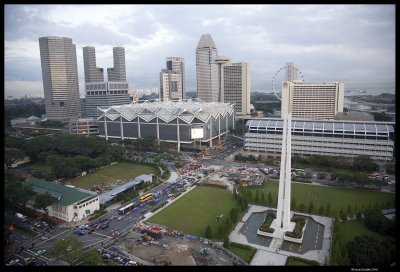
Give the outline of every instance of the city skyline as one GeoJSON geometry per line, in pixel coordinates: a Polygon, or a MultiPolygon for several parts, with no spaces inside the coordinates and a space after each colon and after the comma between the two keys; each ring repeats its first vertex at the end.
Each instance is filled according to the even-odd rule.
{"type": "MultiPolygon", "coordinates": [[[[97,67],[107,68],[112,66],[112,48],[122,46],[126,51],[126,76],[130,86],[134,89],[154,88],[158,86],[160,67],[164,67],[165,57],[178,56],[185,59],[186,91],[196,91],[196,46],[202,34],[209,33],[213,38],[220,55],[225,55],[235,60],[248,62],[251,66],[251,82],[252,90],[271,90],[271,83],[274,73],[288,62],[293,62],[300,70],[307,82],[344,82],[347,88],[393,88],[395,84],[395,5],[192,5],[5,5],[5,95],[43,95],[38,38],[46,36],[61,36],[71,38],[77,46],[78,75],[80,95],[84,94],[84,75],[82,46],[96,46],[97,67]],[[170,14],[181,14],[172,19],[170,14]],[[225,9],[222,17],[220,8],[225,9]]],[[[283,81],[284,72],[279,74],[283,81]]]]}

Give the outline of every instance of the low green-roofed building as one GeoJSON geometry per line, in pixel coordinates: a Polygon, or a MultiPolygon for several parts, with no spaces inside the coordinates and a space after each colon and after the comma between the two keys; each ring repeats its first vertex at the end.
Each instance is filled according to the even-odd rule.
{"type": "Polygon", "coordinates": [[[78,221],[84,219],[95,211],[100,209],[99,199],[98,196],[91,195],[70,187],[64,185],[35,178],[26,181],[26,183],[32,186],[33,191],[39,194],[47,192],[56,200],[52,205],[48,207],[48,214],[65,221],[78,221]]]}

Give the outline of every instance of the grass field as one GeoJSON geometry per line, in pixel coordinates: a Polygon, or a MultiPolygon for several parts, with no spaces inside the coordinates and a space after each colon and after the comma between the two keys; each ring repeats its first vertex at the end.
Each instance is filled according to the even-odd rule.
{"type": "Polygon", "coordinates": [[[96,185],[106,184],[114,181],[115,180],[119,180],[126,181],[134,178],[142,174],[156,174],[156,169],[152,167],[133,163],[129,162],[122,162],[109,166],[108,166],[98,170],[94,173],[89,174],[85,176],[70,180],[68,182],[75,186],[82,188],[89,189],[96,185]]]}
{"type": "Polygon", "coordinates": [[[347,245],[347,243],[354,239],[357,236],[365,235],[372,236],[377,239],[381,241],[385,239],[386,237],[378,233],[368,229],[365,225],[362,220],[352,220],[347,222],[341,223],[339,223],[339,229],[337,235],[340,235],[340,240],[343,245],[347,245]]]}
{"type": "Polygon", "coordinates": [[[312,266],[309,264],[305,263],[298,260],[289,259],[286,265],[289,266],[312,266]]]}
{"type": "Polygon", "coordinates": [[[43,171],[44,170],[50,170],[51,167],[48,165],[44,163],[37,163],[33,164],[29,164],[28,167],[33,170],[43,171]]]}
{"type": "Polygon", "coordinates": [[[249,264],[253,256],[253,251],[257,250],[254,248],[250,249],[246,249],[239,247],[238,247],[234,245],[230,245],[229,248],[229,250],[233,252],[235,254],[240,257],[249,264]]]}
{"type": "Polygon", "coordinates": [[[153,223],[160,224],[173,229],[181,231],[188,234],[204,237],[207,225],[210,225],[212,232],[212,238],[218,238],[218,229],[219,221],[216,221],[216,217],[222,214],[224,214],[220,221],[224,220],[226,216],[229,216],[229,211],[233,208],[237,208],[238,204],[231,193],[227,190],[208,186],[198,187],[189,192],[177,201],[166,208],[149,219],[148,222],[153,223]]]}
{"type": "MultiPolygon", "coordinates": [[[[380,208],[382,204],[386,205],[389,201],[390,207],[394,207],[395,194],[376,191],[357,189],[352,189],[329,186],[322,186],[296,183],[292,183],[292,190],[291,188],[292,199],[295,199],[296,205],[296,210],[299,210],[299,207],[303,202],[307,210],[311,200],[313,201],[314,213],[316,213],[322,204],[326,209],[328,202],[330,202],[331,210],[331,215],[333,216],[342,209],[346,212],[349,205],[351,204],[353,211],[357,205],[357,209],[364,207],[367,208],[370,204],[373,208],[377,203],[380,208]]],[[[274,180],[275,181],[268,181],[266,185],[262,188],[251,188],[253,199],[258,189],[260,195],[263,190],[266,199],[268,199],[268,195],[270,192],[274,203],[273,206],[276,207],[276,203],[278,191],[278,186],[279,182],[274,180]]]]}

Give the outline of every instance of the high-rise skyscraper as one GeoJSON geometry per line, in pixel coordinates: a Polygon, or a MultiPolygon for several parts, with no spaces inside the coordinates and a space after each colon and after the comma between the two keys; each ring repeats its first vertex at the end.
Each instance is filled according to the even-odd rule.
{"type": "Polygon", "coordinates": [[[42,74],[45,100],[46,115],[49,120],[68,121],[78,119],[80,110],[80,101],[78,77],[76,51],[76,45],[72,43],[72,38],[53,36],[39,38],[42,74]]]}
{"type": "Polygon", "coordinates": [[[179,57],[170,57],[166,59],[166,65],[167,69],[162,69],[160,73],[160,95],[160,99],[168,99],[176,101],[181,100],[185,98],[184,77],[184,59],[179,57]]]}
{"type": "Polygon", "coordinates": [[[295,80],[294,82],[284,81],[282,89],[281,114],[282,119],[287,113],[291,113],[293,118],[329,119],[333,119],[338,112],[343,112],[344,102],[344,83],[335,82],[329,83],[308,83],[295,80]]]}
{"type": "Polygon", "coordinates": [[[196,49],[196,67],[197,89],[197,97],[201,99],[206,102],[218,102],[218,96],[219,92],[218,83],[218,66],[216,62],[218,54],[217,49],[213,40],[210,34],[203,34],[201,37],[196,49]]]}
{"type": "Polygon", "coordinates": [[[238,115],[245,115],[250,114],[250,73],[249,64],[245,62],[230,62],[229,59],[230,58],[219,56],[216,61],[219,66],[219,70],[220,100],[221,102],[234,104],[234,109],[238,115]]]}
{"type": "Polygon", "coordinates": [[[128,104],[130,103],[130,98],[128,92],[128,82],[126,82],[126,74],[125,61],[124,48],[120,47],[113,47],[114,59],[114,68],[108,68],[108,77],[109,81],[104,81],[104,77],[102,78],[94,75],[93,71],[101,71],[102,69],[96,67],[95,56],[95,51],[94,47],[83,47],[85,77],[86,81],[85,85],[86,95],[85,99],[86,109],[86,117],[97,118],[99,115],[97,108],[102,107],[109,108],[107,107],[128,104]],[[103,79],[100,82],[99,79],[103,79]]]}
{"type": "Polygon", "coordinates": [[[285,64],[285,81],[292,81],[297,79],[297,70],[298,70],[295,64],[291,62],[289,62],[285,64]]]}
{"type": "Polygon", "coordinates": [[[114,47],[113,50],[113,55],[114,67],[112,68],[107,68],[108,81],[126,81],[126,76],[125,55],[125,49],[122,47],[114,47]]]}
{"type": "Polygon", "coordinates": [[[96,65],[96,58],[95,47],[89,46],[85,46],[87,47],[83,47],[84,70],[85,76],[85,81],[86,83],[91,82],[100,82],[104,81],[104,77],[103,68],[97,68],[96,65]]]}

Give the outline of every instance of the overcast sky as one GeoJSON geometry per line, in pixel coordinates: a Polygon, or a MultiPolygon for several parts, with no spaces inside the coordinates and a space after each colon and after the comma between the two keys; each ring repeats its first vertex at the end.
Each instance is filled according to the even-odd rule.
{"type": "MultiPolygon", "coordinates": [[[[251,90],[271,91],[273,74],[288,62],[295,62],[307,82],[326,82],[339,81],[345,83],[345,88],[390,88],[395,86],[395,5],[5,5],[5,94],[14,96],[23,95],[43,95],[39,45],[38,38],[45,36],[63,36],[71,38],[76,43],[80,93],[84,94],[83,46],[96,46],[97,67],[113,67],[112,47],[123,46],[126,52],[127,78],[131,90],[158,87],[158,78],[160,69],[165,68],[165,58],[172,56],[185,58],[187,91],[196,91],[195,49],[202,34],[211,33],[219,54],[230,57],[232,61],[244,61],[249,63],[251,68],[251,90]]],[[[276,76],[277,83],[283,78],[283,71],[276,76]]]]}

